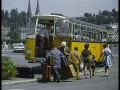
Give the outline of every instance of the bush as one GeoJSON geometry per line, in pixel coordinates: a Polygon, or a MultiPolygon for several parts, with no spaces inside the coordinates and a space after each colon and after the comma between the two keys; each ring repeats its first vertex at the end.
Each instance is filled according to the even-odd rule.
{"type": "Polygon", "coordinates": [[[4,72],[6,71],[10,73],[10,77],[12,77],[16,75],[17,74],[17,70],[13,62],[13,61],[10,60],[10,57],[6,56],[2,56],[2,59],[1,66],[2,64],[1,71],[4,72]]]}

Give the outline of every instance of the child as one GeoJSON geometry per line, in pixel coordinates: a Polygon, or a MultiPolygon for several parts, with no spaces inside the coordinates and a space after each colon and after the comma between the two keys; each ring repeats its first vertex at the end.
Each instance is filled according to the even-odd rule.
{"type": "Polygon", "coordinates": [[[93,54],[92,57],[91,65],[92,71],[92,76],[94,77],[95,68],[96,64],[95,56],[93,54]]]}

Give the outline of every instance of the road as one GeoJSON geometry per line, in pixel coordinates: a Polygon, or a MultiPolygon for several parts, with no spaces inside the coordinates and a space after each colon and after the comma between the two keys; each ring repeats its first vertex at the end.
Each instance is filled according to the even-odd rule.
{"type": "Polygon", "coordinates": [[[28,63],[27,59],[26,61],[25,59],[25,55],[22,53],[13,53],[13,50],[4,50],[3,52],[2,50],[2,55],[7,56],[9,56],[16,66],[17,65],[24,65],[30,67],[36,66],[40,66],[41,64],[37,62],[38,63],[28,63]]]}
{"type": "MultiPolygon", "coordinates": [[[[85,79],[84,75],[81,75],[81,80],[77,80],[74,78],[69,79],[64,81],[62,81],[59,83],[54,82],[42,83],[37,82],[24,84],[8,86],[2,86],[1,90],[118,90],[118,65],[119,67],[118,62],[118,51],[117,53],[118,48],[114,47],[111,47],[112,50],[116,57],[116,63],[113,63],[112,67],[110,69],[109,73],[109,77],[105,77],[104,68],[102,67],[97,68],[98,71],[101,71],[99,72],[96,71],[95,75],[96,76],[91,78],[85,79]]],[[[24,54],[20,53],[12,53],[9,51],[5,52],[3,52],[3,55],[6,55],[11,57],[11,58],[15,63],[16,64],[21,64],[30,66],[34,65],[33,66],[37,65],[36,66],[40,64],[36,63],[26,63],[28,62],[24,60],[24,54]]],[[[82,71],[81,73],[83,73],[82,71]]]]}
{"type": "Polygon", "coordinates": [[[95,75],[96,76],[91,78],[85,79],[83,75],[81,75],[82,80],[81,78],[81,80],[77,80],[74,78],[69,79],[64,81],[62,81],[59,83],[52,82],[44,83],[35,82],[33,83],[24,84],[9,86],[4,86],[3,85],[2,90],[118,90],[118,65],[116,61],[115,65],[114,63],[112,67],[110,70],[109,77],[104,77],[105,73],[104,75],[104,71],[101,70],[105,70],[103,68],[99,68],[102,72],[97,73],[96,71],[95,75]]]}

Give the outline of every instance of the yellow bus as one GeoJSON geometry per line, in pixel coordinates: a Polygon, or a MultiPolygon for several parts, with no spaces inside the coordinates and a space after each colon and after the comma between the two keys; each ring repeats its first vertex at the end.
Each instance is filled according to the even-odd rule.
{"type": "MultiPolygon", "coordinates": [[[[70,49],[72,51],[73,51],[75,46],[78,46],[79,48],[78,52],[81,54],[81,52],[84,48],[84,44],[87,43],[91,44],[90,45],[89,49],[91,50],[92,54],[96,55],[95,56],[95,60],[98,60],[99,57],[101,52],[102,52],[104,42],[105,43],[107,43],[108,36],[108,32],[107,31],[104,27],[90,23],[85,22],[83,21],[77,20],[73,18],[65,17],[64,15],[60,14],[52,14],[48,15],[38,15],[32,16],[31,21],[28,26],[28,30],[26,40],[25,58],[25,60],[32,61],[32,62],[36,62],[41,60],[45,60],[45,56],[40,57],[39,52],[39,46],[40,42],[39,40],[40,38],[38,34],[40,30],[44,28],[45,26],[50,25],[51,31],[51,38],[49,42],[50,42],[46,47],[45,51],[47,52],[44,54],[48,54],[46,53],[51,50],[52,45],[55,44],[58,46],[60,46],[62,41],[66,41],[67,45],[70,49]]],[[[80,66],[82,70],[84,68],[84,64],[83,60],[81,61],[83,62],[80,66]]],[[[100,61],[102,62],[102,57],[100,61]]]]}

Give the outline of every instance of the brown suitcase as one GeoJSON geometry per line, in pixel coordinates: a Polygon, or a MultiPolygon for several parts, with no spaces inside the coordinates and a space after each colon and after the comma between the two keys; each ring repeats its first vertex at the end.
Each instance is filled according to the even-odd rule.
{"type": "Polygon", "coordinates": [[[50,81],[51,74],[52,68],[51,66],[47,65],[45,65],[43,69],[42,79],[47,80],[45,81],[50,81]]]}
{"type": "Polygon", "coordinates": [[[72,64],[67,67],[68,68],[62,69],[61,74],[61,79],[65,80],[69,78],[73,78],[76,77],[76,73],[74,68],[72,64]]]}

